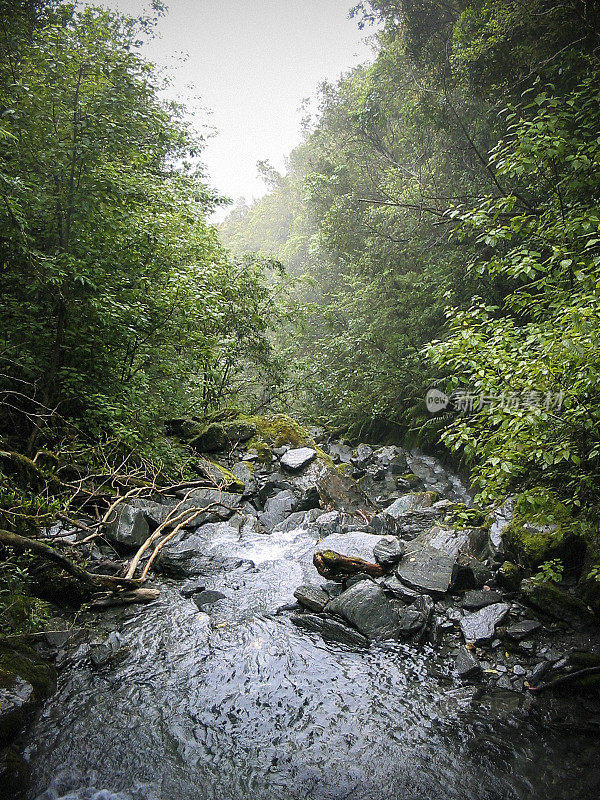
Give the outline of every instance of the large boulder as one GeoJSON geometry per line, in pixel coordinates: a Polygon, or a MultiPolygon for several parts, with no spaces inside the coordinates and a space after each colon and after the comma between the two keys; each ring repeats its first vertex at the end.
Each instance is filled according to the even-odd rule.
{"type": "Polygon", "coordinates": [[[430,508],[435,502],[438,496],[433,492],[423,492],[421,493],[412,493],[406,494],[396,500],[389,506],[385,510],[387,514],[397,519],[401,518],[409,512],[419,509],[430,508]]]}
{"type": "Polygon", "coordinates": [[[268,532],[272,532],[275,527],[286,519],[295,510],[298,500],[295,494],[291,490],[287,489],[277,493],[274,497],[269,498],[266,502],[264,512],[259,515],[259,519],[261,524],[268,532]]]}
{"type": "Polygon", "coordinates": [[[345,534],[331,534],[323,538],[315,547],[315,552],[324,551],[332,551],[340,555],[355,558],[359,558],[371,563],[373,559],[373,554],[375,546],[381,541],[383,537],[361,531],[350,531],[345,534]]]}
{"type": "Polygon", "coordinates": [[[400,627],[398,615],[380,586],[370,580],[362,580],[343,591],[340,595],[329,602],[326,608],[328,613],[340,616],[352,625],[362,634],[371,640],[397,639],[400,632],[400,627]]]}
{"type": "Polygon", "coordinates": [[[291,617],[291,621],[296,625],[309,631],[318,633],[327,641],[337,642],[348,645],[369,646],[369,639],[340,621],[334,619],[313,614],[300,614],[291,617]]]}
{"type": "Polygon", "coordinates": [[[413,589],[430,594],[439,595],[448,592],[451,585],[455,566],[456,558],[436,549],[428,547],[414,547],[407,554],[399,565],[396,572],[397,576],[401,582],[413,589]]]}
{"type": "Polygon", "coordinates": [[[114,511],[111,519],[105,529],[105,535],[108,540],[127,549],[137,549],[146,541],[150,534],[149,526],[143,510],[127,503],[121,503],[114,511]]]}
{"type": "Polygon", "coordinates": [[[538,582],[532,579],[526,579],[521,582],[521,592],[524,600],[529,604],[545,614],[563,622],[577,629],[593,622],[594,616],[582,600],[567,592],[557,585],[550,582],[538,582]]]}

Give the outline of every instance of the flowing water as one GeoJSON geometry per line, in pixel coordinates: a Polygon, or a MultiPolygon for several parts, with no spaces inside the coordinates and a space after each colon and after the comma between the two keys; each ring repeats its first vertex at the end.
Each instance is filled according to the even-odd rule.
{"type": "Polygon", "coordinates": [[[293,601],[293,591],[303,580],[320,580],[311,562],[317,534],[305,528],[269,536],[236,532],[225,524],[206,535],[205,550],[212,555],[248,559],[256,564],[213,575],[204,582],[226,595],[206,616],[180,594],[178,583],[164,581],[160,600],[148,607],[118,614],[123,649],[120,660],[103,670],[93,669],[84,656],[60,676],[58,691],[29,735],[26,753],[34,771],[31,797],[108,800],[319,800],[471,800],[589,798],[597,796],[597,740],[547,729],[520,707],[522,696],[513,693],[469,706],[467,693],[452,679],[452,659],[427,649],[419,651],[397,643],[373,644],[368,650],[326,643],[319,636],[296,629],[287,615],[274,613],[279,606],[293,601]]]}

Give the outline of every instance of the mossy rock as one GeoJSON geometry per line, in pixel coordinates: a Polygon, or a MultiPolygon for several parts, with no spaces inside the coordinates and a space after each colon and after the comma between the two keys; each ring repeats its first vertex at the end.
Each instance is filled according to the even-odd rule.
{"type": "Polygon", "coordinates": [[[558,558],[568,567],[581,567],[585,551],[585,544],[577,523],[565,505],[559,501],[545,488],[540,487],[526,492],[517,498],[511,523],[503,529],[502,540],[507,554],[524,567],[534,569],[547,561],[558,558]]]}
{"type": "Polygon", "coordinates": [[[244,490],[244,483],[237,478],[232,471],[214,461],[205,458],[200,464],[200,468],[205,475],[217,485],[222,487],[233,493],[242,493],[244,490]]]}
{"type": "Polygon", "coordinates": [[[521,593],[526,602],[548,615],[577,628],[594,621],[594,616],[582,600],[566,592],[554,583],[537,581],[533,579],[526,579],[521,582],[521,593]]]}
{"type": "Polygon", "coordinates": [[[40,660],[35,652],[25,647],[15,648],[0,640],[0,696],[3,700],[0,704],[0,746],[7,746],[30,720],[35,712],[54,689],[56,681],[56,673],[52,666],[40,660]]]}
{"type": "Polygon", "coordinates": [[[247,443],[248,451],[253,451],[256,453],[259,463],[267,464],[271,463],[273,453],[271,447],[264,442],[258,439],[253,439],[247,443]]]}
{"type": "Polygon", "coordinates": [[[42,629],[49,618],[51,613],[51,607],[49,603],[36,597],[32,597],[18,593],[0,594],[0,622],[2,629],[10,631],[14,634],[27,633],[42,629]]]}
{"type": "Polygon", "coordinates": [[[165,426],[165,431],[167,436],[176,437],[184,441],[188,441],[201,434],[206,426],[197,419],[189,418],[174,418],[166,421],[165,426]]]}
{"type": "Polygon", "coordinates": [[[30,577],[29,590],[35,596],[61,607],[72,609],[77,609],[83,604],[89,601],[94,589],[89,585],[84,583],[55,564],[51,563],[44,559],[35,556],[32,560],[29,570],[30,577]]]}
{"type": "Polygon", "coordinates": [[[246,422],[254,426],[258,437],[264,441],[268,442],[272,447],[280,447],[286,445],[293,447],[314,446],[314,443],[307,432],[299,423],[288,416],[283,414],[277,414],[269,417],[255,416],[246,418],[246,422]]]}
{"type": "Polygon", "coordinates": [[[0,800],[19,800],[24,797],[25,799],[31,776],[31,769],[21,755],[11,748],[5,748],[0,750],[0,800]]]}
{"type": "Polygon", "coordinates": [[[189,445],[200,452],[218,452],[230,449],[233,446],[238,443],[247,441],[257,434],[257,428],[250,422],[240,420],[236,420],[232,422],[215,422],[205,426],[203,430],[188,441],[189,445]]]}
{"type": "Polygon", "coordinates": [[[508,591],[515,592],[519,590],[522,575],[521,570],[513,563],[509,561],[505,561],[500,568],[497,575],[501,586],[508,591]]]}

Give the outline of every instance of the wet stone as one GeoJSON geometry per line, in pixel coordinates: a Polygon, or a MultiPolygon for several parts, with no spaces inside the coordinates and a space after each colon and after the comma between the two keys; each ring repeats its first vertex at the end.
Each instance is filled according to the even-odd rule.
{"type": "Polygon", "coordinates": [[[209,607],[219,600],[223,599],[227,596],[220,592],[215,590],[203,590],[193,596],[193,601],[201,612],[206,612],[207,608],[209,607]]]}
{"type": "Polygon", "coordinates": [[[523,620],[510,626],[506,630],[506,636],[509,638],[519,642],[529,636],[541,629],[542,626],[540,622],[536,620],[523,620]]]}
{"type": "Polygon", "coordinates": [[[460,622],[460,626],[466,641],[478,643],[490,641],[494,638],[496,626],[502,622],[508,613],[510,607],[504,603],[497,603],[470,614],[466,614],[460,622]]]}
{"type": "Polygon", "coordinates": [[[373,554],[376,562],[385,567],[390,567],[399,562],[405,554],[405,546],[403,542],[395,537],[388,536],[381,539],[374,547],[373,554]]]}
{"type": "Polygon", "coordinates": [[[399,626],[399,633],[403,636],[409,636],[419,631],[426,623],[426,618],[424,614],[414,607],[406,607],[399,610],[398,614],[399,626]]]}
{"type": "Polygon", "coordinates": [[[487,591],[483,590],[469,590],[464,595],[461,604],[463,608],[470,610],[478,610],[487,606],[502,602],[502,596],[500,592],[492,590],[487,591]]]}
{"type": "Polygon", "coordinates": [[[408,553],[400,564],[396,572],[398,579],[411,588],[434,594],[445,594],[449,589],[451,584],[455,562],[455,558],[432,548],[422,547],[408,553]]]}
{"type": "Polygon", "coordinates": [[[327,613],[339,615],[359,630],[362,634],[370,639],[381,640],[397,638],[399,631],[399,624],[398,617],[380,586],[369,580],[363,580],[342,592],[338,597],[330,601],[326,607],[327,613]]]}
{"type": "Polygon", "coordinates": [[[476,657],[469,651],[465,647],[461,647],[455,662],[455,671],[458,676],[463,679],[474,677],[480,674],[482,668],[480,663],[476,657]]]}
{"type": "Polygon", "coordinates": [[[294,615],[291,618],[292,623],[309,631],[318,633],[327,641],[332,641],[344,644],[365,646],[369,646],[369,640],[357,631],[338,621],[327,617],[323,617],[311,614],[294,615]]]}
{"type": "Polygon", "coordinates": [[[409,603],[413,602],[423,595],[419,592],[402,584],[394,574],[385,578],[382,584],[383,587],[395,596],[409,603]]]}
{"type": "Polygon", "coordinates": [[[319,587],[311,584],[305,584],[300,586],[295,590],[294,595],[300,604],[313,611],[322,612],[325,606],[329,601],[329,595],[319,587]]]}

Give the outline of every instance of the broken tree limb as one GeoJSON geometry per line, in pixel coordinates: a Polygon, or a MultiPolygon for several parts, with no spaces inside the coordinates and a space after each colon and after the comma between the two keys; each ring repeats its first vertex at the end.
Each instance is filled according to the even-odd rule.
{"type": "Polygon", "coordinates": [[[63,569],[77,579],[88,585],[114,589],[123,588],[138,588],[140,584],[139,580],[106,575],[99,575],[90,573],[50,546],[39,541],[32,539],[4,530],[0,530],[0,543],[10,547],[20,552],[30,551],[57,564],[63,569]]]}
{"type": "Polygon", "coordinates": [[[95,598],[91,603],[90,608],[95,609],[107,608],[117,606],[135,604],[143,604],[152,602],[158,598],[160,594],[160,590],[156,589],[140,588],[130,591],[125,591],[104,595],[106,596],[95,598]]]}
{"type": "Polygon", "coordinates": [[[546,683],[541,684],[538,686],[530,686],[529,691],[537,694],[552,689],[568,685],[582,678],[600,674],[600,666],[595,666],[574,671],[546,683]]]}
{"type": "Polygon", "coordinates": [[[339,582],[353,575],[361,573],[365,573],[372,577],[379,577],[383,575],[383,569],[379,564],[368,562],[360,558],[341,555],[333,551],[326,550],[314,554],[313,559],[313,563],[319,573],[327,579],[339,582]]]}

